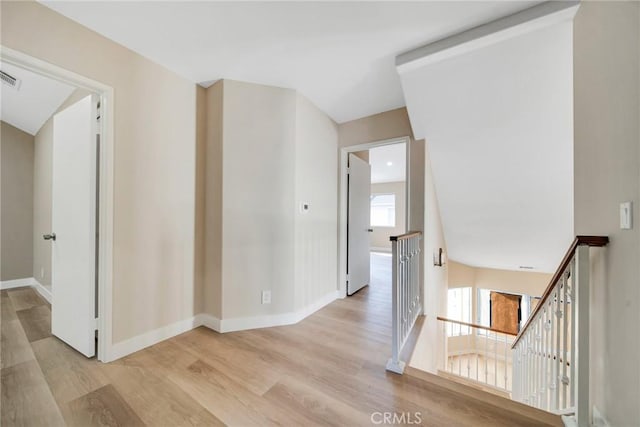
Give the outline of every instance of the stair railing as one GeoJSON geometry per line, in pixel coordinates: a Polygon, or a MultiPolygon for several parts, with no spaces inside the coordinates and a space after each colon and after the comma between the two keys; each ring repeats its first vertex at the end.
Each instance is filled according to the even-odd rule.
{"type": "Polygon", "coordinates": [[[604,247],[608,242],[608,237],[592,236],[577,236],[553,276],[540,301],[512,344],[513,360],[513,381],[512,398],[529,405],[561,415],[573,415],[578,426],[590,426],[589,367],[589,324],[590,288],[589,247],[604,247]]]}
{"type": "Polygon", "coordinates": [[[506,393],[511,392],[512,384],[512,355],[511,346],[517,334],[511,332],[446,318],[438,316],[437,320],[441,322],[443,330],[443,335],[445,342],[443,346],[445,364],[443,368],[444,372],[457,376],[506,393]]]}
{"type": "Polygon", "coordinates": [[[392,245],[392,355],[386,366],[387,370],[400,374],[404,373],[405,362],[400,360],[400,354],[413,327],[418,317],[422,312],[423,308],[419,276],[420,276],[420,241],[423,233],[418,231],[390,237],[392,245]]]}

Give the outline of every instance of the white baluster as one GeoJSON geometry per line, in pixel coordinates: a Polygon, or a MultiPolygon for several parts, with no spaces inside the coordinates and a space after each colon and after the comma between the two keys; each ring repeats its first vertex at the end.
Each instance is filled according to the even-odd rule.
{"type": "MultiPolygon", "coordinates": [[[[503,333],[504,343],[504,386],[505,390],[508,390],[508,366],[507,359],[508,335],[504,334],[503,333]]],[[[513,365],[513,360],[512,362],[512,367],[513,365]]]]}
{"type": "Polygon", "coordinates": [[[494,382],[493,384],[496,388],[498,385],[497,379],[498,377],[498,371],[497,350],[497,333],[495,333],[494,336],[495,337],[493,341],[493,348],[494,368],[494,382]]]}
{"type": "Polygon", "coordinates": [[[569,326],[568,305],[568,297],[567,274],[563,274],[563,279],[563,332],[562,353],[562,357],[561,361],[562,365],[562,376],[561,380],[562,384],[562,409],[569,407],[567,398],[568,394],[568,385],[567,364],[568,330],[569,326]]]}
{"type": "Polygon", "coordinates": [[[575,267],[576,261],[575,256],[570,265],[570,276],[569,299],[571,306],[571,325],[569,330],[570,338],[571,338],[569,352],[570,350],[570,364],[569,368],[570,372],[569,378],[570,384],[570,407],[575,407],[575,392],[574,381],[576,373],[575,372],[575,355],[578,344],[577,341],[578,337],[576,333],[576,312],[577,308],[576,299],[576,281],[575,283],[576,272],[575,267]]]}
{"type": "MultiPolygon", "coordinates": [[[[472,348],[470,340],[472,337],[471,330],[473,329],[469,328],[468,329],[469,333],[466,340],[467,342],[467,351],[470,351],[472,348]]],[[[471,378],[470,373],[470,357],[471,353],[469,352],[466,357],[467,363],[467,375],[466,373],[467,378],[471,378]]]]}
{"type": "MultiPolygon", "coordinates": [[[[458,354],[457,361],[458,359],[458,376],[461,376],[461,364],[462,366],[461,359],[461,354],[458,354]]],[[[462,335],[462,324],[461,326],[458,322],[459,333],[458,338],[458,340],[459,342],[462,335]]]]}
{"type": "Polygon", "coordinates": [[[488,356],[487,358],[488,352],[488,343],[489,331],[486,331],[484,339],[485,343],[484,356],[484,360],[485,368],[484,366],[485,374],[485,383],[488,383],[488,367],[487,362],[488,356]]]}

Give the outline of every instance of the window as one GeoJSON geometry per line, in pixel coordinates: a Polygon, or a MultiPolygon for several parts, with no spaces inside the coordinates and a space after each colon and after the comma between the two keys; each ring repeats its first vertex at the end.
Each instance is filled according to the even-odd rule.
{"type": "Polygon", "coordinates": [[[371,196],[370,219],[371,226],[380,227],[395,227],[395,194],[374,194],[371,196]]]}
{"type": "MultiPolygon", "coordinates": [[[[472,304],[471,293],[471,287],[466,287],[462,288],[454,288],[448,290],[447,311],[447,316],[449,319],[456,320],[468,323],[471,323],[472,304]]],[[[471,332],[470,327],[447,322],[447,335],[452,336],[469,335],[471,332]]]]}
{"type": "MultiPolygon", "coordinates": [[[[491,307],[491,292],[498,292],[487,289],[478,289],[477,302],[478,324],[487,327],[491,327],[491,313],[490,315],[491,307]]],[[[534,306],[535,305],[537,298],[522,294],[514,294],[515,295],[522,295],[520,311],[520,328],[522,328],[528,319],[532,308],[532,301],[534,306]]],[[[485,332],[481,330],[477,330],[479,334],[484,334],[485,332]]]]}

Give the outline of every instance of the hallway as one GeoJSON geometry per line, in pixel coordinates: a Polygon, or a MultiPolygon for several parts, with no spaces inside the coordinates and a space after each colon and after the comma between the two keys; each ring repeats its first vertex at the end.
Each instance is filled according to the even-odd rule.
{"type": "Polygon", "coordinates": [[[28,287],[1,291],[2,313],[2,425],[144,425],[163,426],[192,425],[371,425],[373,413],[393,412],[420,415],[421,425],[442,426],[535,426],[537,421],[524,419],[490,405],[457,394],[408,375],[400,376],[386,372],[384,367],[389,354],[389,316],[391,300],[379,286],[374,285],[349,298],[336,301],[296,325],[222,334],[201,327],[109,364],[86,359],[50,335],[50,306],[28,287]]]}

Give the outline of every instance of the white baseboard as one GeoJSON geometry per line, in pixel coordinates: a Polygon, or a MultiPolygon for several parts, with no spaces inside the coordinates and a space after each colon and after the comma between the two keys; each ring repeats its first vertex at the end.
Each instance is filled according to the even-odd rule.
{"type": "Polygon", "coordinates": [[[143,349],[175,336],[191,330],[201,325],[197,316],[176,322],[131,338],[121,342],[113,344],[107,358],[108,361],[112,361],[136,352],[143,349]]]}
{"type": "Polygon", "coordinates": [[[2,290],[28,286],[31,287],[39,293],[47,302],[51,304],[52,296],[51,291],[41,284],[37,279],[32,277],[28,278],[18,279],[13,280],[5,281],[0,282],[0,288],[2,290]]]}
{"type": "MultiPolygon", "coordinates": [[[[200,326],[204,326],[219,332],[227,332],[268,327],[295,324],[333,301],[339,297],[339,291],[333,291],[311,304],[298,311],[281,314],[220,320],[210,315],[203,313],[136,336],[121,342],[113,344],[105,361],[113,361],[175,336],[189,331],[200,326]]],[[[1,289],[8,289],[28,286],[32,287],[51,304],[51,292],[34,278],[26,278],[1,282],[1,289]]]]}
{"type": "Polygon", "coordinates": [[[339,297],[339,291],[333,291],[311,304],[295,312],[273,315],[226,319],[219,319],[213,316],[202,313],[190,318],[151,331],[112,345],[110,353],[107,357],[107,361],[112,361],[123,357],[198,327],[204,326],[220,333],[294,324],[327,305],[339,297]]]}
{"type": "Polygon", "coordinates": [[[32,287],[50,304],[52,303],[52,292],[38,281],[37,279],[33,278],[32,281],[33,279],[32,287]]]}
{"type": "Polygon", "coordinates": [[[297,323],[311,314],[317,311],[332,302],[339,297],[339,291],[336,290],[329,293],[319,299],[315,302],[299,310],[293,312],[278,314],[250,317],[223,319],[220,320],[220,328],[219,332],[229,332],[252,329],[289,325],[297,323]]]}
{"type": "Polygon", "coordinates": [[[27,278],[25,278],[3,281],[0,282],[0,290],[10,289],[20,287],[32,286],[35,280],[32,276],[27,278]]]}
{"type": "Polygon", "coordinates": [[[592,409],[593,425],[595,427],[610,427],[609,423],[603,415],[598,409],[595,405],[594,405],[592,409]]]}
{"type": "Polygon", "coordinates": [[[196,321],[199,326],[204,326],[217,332],[220,332],[220,319],[209,314],[201,313],[196,316],[196,321]]]}

